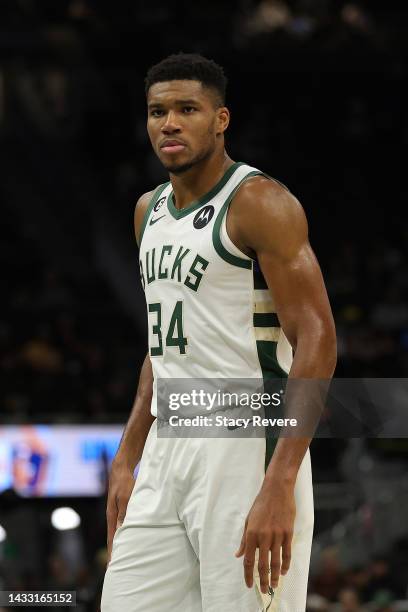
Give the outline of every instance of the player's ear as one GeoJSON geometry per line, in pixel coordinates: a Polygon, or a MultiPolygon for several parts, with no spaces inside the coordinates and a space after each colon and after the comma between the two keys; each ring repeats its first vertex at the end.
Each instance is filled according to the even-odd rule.
{"type": "Polygon", "coordinates": [[[216,128],[217,128],[216,132],[218,136],[218,134],[222,134],[227,128],[229,124],[230,119],[230,115],[229,111],[227,107],[224,106],[222,107],[217,108],[216,128]]]}

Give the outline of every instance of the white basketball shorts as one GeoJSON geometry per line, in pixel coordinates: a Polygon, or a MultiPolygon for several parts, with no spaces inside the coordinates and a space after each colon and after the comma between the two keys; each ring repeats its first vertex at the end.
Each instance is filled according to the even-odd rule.
{"type": "Polygon", "coordinates": [[[262,612],[304,612],[313,529],[313,500],[310,455],[306,454],[299,471],[295,488],[296,511],[291,566],[286,576],[281,577],[273,599],[260,593],[256,570],[254,588],[248,589],[244,581],[243,558],[237,559],[234,554],[240,544],[246,518],[264,478],[265,438],[243,439],[162,438],[157,436],[156,420],[148,434],[136,483],[129,501],[124,522],[115,533],[111,560],[106,570],[100,612],[262,612]]]}

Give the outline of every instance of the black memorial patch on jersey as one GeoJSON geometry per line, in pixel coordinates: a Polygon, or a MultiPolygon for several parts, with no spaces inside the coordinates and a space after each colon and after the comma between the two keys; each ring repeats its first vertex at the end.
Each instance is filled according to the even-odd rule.
{"type": "Polygon", "coordinates": [[[193,226],[197,229],[201,229],[205,227],[211,220],[214,214],[214,207],[211,205],[207,205],[200,210],[195,216],[193,222],[193,226]]]}
{"type": "Polygon", "coordinates": [[[153,208],[154,212],[157,212],[159,210],[166,200],[166,197],[161,197],[156,203],[153,208]]]}

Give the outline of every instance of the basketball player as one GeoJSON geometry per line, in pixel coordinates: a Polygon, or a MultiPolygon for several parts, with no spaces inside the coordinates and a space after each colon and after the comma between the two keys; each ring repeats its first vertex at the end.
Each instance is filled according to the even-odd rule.
{"type": "Polygon", "coordinates": [[[225,150],[224,137],[231,116],[225,105],[226,79],[220,66],[197,54],[176,54],[149,69],[146,81],[148,115],[147,130],[155,153],[168,172],[170,180],[140,198],[135,209],[135,231],[140,250],[140,271],[147,302],[150,349],[142,368],[135,403],[112,466],[107,510],[109,563],[106,571],[101,604],[101,612],[300,612],[304,611],[313,527],[313,501],[309,446],[310,438],[280,437],[265,469],[266,439],[163,438],[157,435],[157,380],[166,378],[245,379],[266,377],[331,378],[337,360],[334,324],[320,269],[309,243],[305,215],[298,201],[284,186],[248,164],[233,162],[225,150]],[[135,486],[133,470],[141,458],[140,472],[135,486]]]}

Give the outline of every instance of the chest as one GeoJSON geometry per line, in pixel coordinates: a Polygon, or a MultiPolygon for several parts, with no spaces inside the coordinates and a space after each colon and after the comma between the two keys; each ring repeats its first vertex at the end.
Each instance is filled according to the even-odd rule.
{"type": "Polygon", "coordinates": [[[144,289],[155,283],[169,283],[181,285],[196,293],[205,275],[214,273],[217,260],[213,242],[213,235],[218,212],[216,204],[210,204],[199,208],[199,210],[190,212],[181,218],[176,219],[169,213],[164,200],[164,205],[158,211],[154,211],[147,223],[139,255],[140,274],[144,289]]]}

